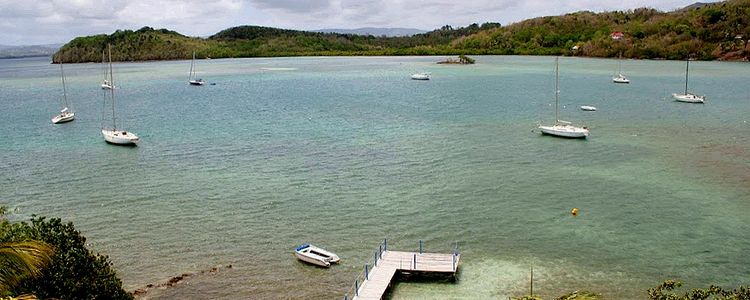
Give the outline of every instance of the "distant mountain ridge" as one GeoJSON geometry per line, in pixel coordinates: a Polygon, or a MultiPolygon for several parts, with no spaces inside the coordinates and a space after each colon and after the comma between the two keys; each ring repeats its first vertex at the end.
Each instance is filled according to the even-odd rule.
{"type": "Polygon", "coordinates": [[[18,46],[4,45],[0,45],[0,58],[15,58],[30,57],[47,56],[51,56],[63,45],[59,44],[48,44],[44,45],[24,45],[18,46]]]}
{"type": "Polygon", "coordinates": [[[366,27],[361,28],[351,29],[325,29],[311,30],[314,32],[331,33],[348,34],[365,35],[380,36],[393,37],[412,36],[412,35],[425,33],[428,31],[419,29],[411,28],[388,28],[366,27]]]}

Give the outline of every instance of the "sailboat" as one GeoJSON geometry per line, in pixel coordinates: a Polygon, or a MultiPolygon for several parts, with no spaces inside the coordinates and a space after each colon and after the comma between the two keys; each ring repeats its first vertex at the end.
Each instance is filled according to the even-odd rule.
{"type": "Polygon", "coordinates": [[[70,107],[67,96],[64,71],[63,70],[63,64],[64,63],[60,62],[60,66],[61,74],[63,89],[63,96],[62,101],[63,107],[59,114],[54,116],[51,120],[53,124],[63,123],[75,120],[75,115],[73,111],[68,107],[70,107]]]}
{"type": "Polygon", "coordinates": [[[197,78],[199,79],[195,79],[195,66],[194,68],[195,62],[195,52],[194,50],[192,59],[191,64],[189,79],[189,84],[192,85],[204,85],[204,83],[203,79],[197,78]]]}
{"type": "Polygon", "coordinates": [[[613,82],[616,83],[622,83],[626,84],[630,83],[630,81],[626,76],[622,74],[621,68],[622,62],[622,53],[620,53],[620,57],[618,61],[618,74],[613,77],[613,82]]]}
{"type": "MultiPolygon", "coordinates": [[[[115,106],[115,89],[109,89],[111,97],[112,111],[112,128],[106,128],[102,125],[101,131],[104,138],[106,142],[113,144],[122,145],[136,145],[139,141],[139,137],[135,134],[121,129],[117,129],[116,125],[115,106]]],[[[109,83],[114,84],[112,70],[111,51],[111,47],[112,46],[108,45],[109,61],[109,83]]],[[[106,98],[106,91],[105,93],[105,100],[106,98]]]]}
{"type": "Polygon", "coordinates": [[[108,71],[105,59],[105,53],[106,52],[102,51],[102,64],[104,72],[104,78],[102,83],[101,86],[102,89],[111,89],[115,87],[110,83],[110,81],[108,79],[108,71]]]}
{"type": "Polygon", "coordinates": [[[686,61],[686,68],[685,85],[685,89],[683,94],[672,93],[672,95],[675,100],[680,102],[695,103],[704,103],[705,99],[705,96],[699,96],[688,92],[689,67],[689,57],[686,61]]]}
{"type": "Polygon", "coordinates": [[[411,79],[416,80],[430,80],[430,78],[431,74],[427,72],[423,72],[421,73],[415,73],[411,75],[411,79]]]}
{"type": "Polygon", "coordinates": [[[556,64],[555,71],[556,75],[555,86],[555,124],[550,126],[542,125],[537,126],[543,134],[546,134],[560,137],[573,138],[585,138],[589,135],[589,131],[587,127],[582,127],[574,126],[571,122],[565,121],[559,119],[559,58],[556,56],[556,64]]]}

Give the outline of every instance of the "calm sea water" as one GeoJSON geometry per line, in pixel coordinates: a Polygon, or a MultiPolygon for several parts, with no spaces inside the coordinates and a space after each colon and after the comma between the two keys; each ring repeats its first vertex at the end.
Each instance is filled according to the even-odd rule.
{"type": "Polygon", "coordinates": [[[52,125],[49,118],[60,108],[61,87],[58,67],[44,59],[0,60],[0,102],[5,116],[0,121],[0,204],[10,208],[10,220],[25,220],[35,213],[74,222],[88,239],[91,248],[110,257],[128,291],[183,273],[229,264],[234,268],[197,276],[175,288],[153,292],[153,298],[212,299],[263,298],[342,298],[383,237],[393,249],[415,250],[421,238],[427,251],[447,252],[457,243],[463,255],[457,284],[401,283],[394,288],[393,299],[504,299],[527,292],[529,268],[534,266],[536,292],[548,298],[581,288],[597,291],[612,299],[644,299],[646,290],[666,279],[680,279],[692,287],[747,285],[750,274],[750,111],[750,67],[747,63],[701,62],[691,63],[691,91],[709,96],[706,105],[676,103],[668,97],[684,88],[683,61],[624,61],[622,70],[633,79],[629,86],[611,83],[617,60],[561,58],[561,118],[588,125],[593,132],[587,141],[544,137],[535,131],[537,123],[554,121],[554,59],[549,57],[478,57],[476,66],[435,65],[439,57],[340,57],[198,60],[198,75],[214,85],[195,87],[186,84],[190,61],[115,63],[117,115],[122,128],[139,134],[143,142],[135,149],[105,144],[99,132],[102,116],[101,65],[93,64],[65,65],[68,93],[78,117],[72,124],[52,125]],[[307,241],[339,253],[344,262],[326,270],[296,262],[291,249],[307,241]],[[410,73],[431,71],[431,81],[410,81],[410,73]],[[596,105],[598,112],[581,112],[579,105],[596,105]],[[578,218],[569,214],[573,206],[581,209],[578,218]]]}

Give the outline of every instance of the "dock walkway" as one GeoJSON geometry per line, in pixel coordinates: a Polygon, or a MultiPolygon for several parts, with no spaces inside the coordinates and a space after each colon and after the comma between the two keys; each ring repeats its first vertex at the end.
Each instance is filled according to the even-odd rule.
{"type": "MultiPolygon", "coordinates": [[[[400,273],[418,274],[431,275],[443,275],[454,278],[458,268],[460,257],[456,247],[452,253],[421,253],[421,240],[420,243],[420,252],[415,252],[393,251],[387,250],[387,241],[385,241],[376,252],[374,261],[372,266],[366,264],[362,279],[358,277],[354,284],[353,300],[377,300],[381,299],[396,276],[400,273]]],[[[344,299],[350,299],[348,294],[344,299]]]]}

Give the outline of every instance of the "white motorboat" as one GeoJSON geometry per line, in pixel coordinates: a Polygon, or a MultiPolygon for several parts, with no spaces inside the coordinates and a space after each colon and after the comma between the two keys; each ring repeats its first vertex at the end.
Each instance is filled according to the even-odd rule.
{"type": "Polygon", "coordinates": [[[411,75],[411,79],[416,80],[430,80],[430,73],[422,72],[424,73],[416,73],[411,75]]]}
{"type": "Polygon", "coordinates": [[[139,137],[136,135],[130,132],[118,130],[102,129],[101,131],[104,138],[106,142],[113,144],[122,145],[136,145],[139,141],[139,137]]]}
{"type": "Polygon", "coordinates": [[[61,77],[63,88],[62,108],[59,114],[55,115],[51,120],[53,124],[57,124],[62,123],[73,121],[75,118],[75,113],[69,109],[70,104],[67,98],[67,93],[65,81],[65,77],[63,69],[63,64],[64,63],[60,62],[61,77]]]}
{"type": "Polygon", "coordinates": [[[194,78],[195,76],[195,66],[194,68],[195,62],[195,52],[193,52],[193,54],[191,64],[189,79],[189,84],[192,85],[197,85],[201,86],[205,83],[202,79],[198,78],[194,78]]]}
{"type": "Polygon", "coordinates": [[[597,108],[593,106],[589,106],[585,105],[584,106],[580,106],[580,109],[586,111],[596,111],[597,109],[597,108]]]}
{"type": "Polygon", "coordinates": [[[631,82],[630,81],[626,76],[622,74],[618,74],[617,76],[613,77],[613,82],[616,83],[623,83],[627,84],[631,82]]]}
{"type": "Polygon", "coordinates": [[[300,260],[305,262],[323,267],[330,267],[331,263],[337,263],[341,260],[337,255],[333,253],[318,247],[308,244],[303,244],[295,249],[295,254],[296,258],[300,260]]]}
{"type": "Polygon", "coordinates": [[[112,89],[113,87],[109,82],[109,81],[105,79],[101,85],[101,88],[104,89],[112,89]]]}
{"type": "MultiPolygon", "coordinates": [[[[115,109],[115,89],[112,88],[108,91],[104,91],[105,103],[106,103],[107,94],[111,95],[111,96],[112,126],[111,128],[105,128],[103,123],[102,125],[101,132],[106,142],[117,145],[128,145],[135,146],[139,141],[139,137],[135,134],[122,129],[117,128],[115,109]]],[[[111,46],[108,44],[109,62],[109,82],[114,86],[111,58],[111,46]]],[[[104,117],[103,122],[104,124],[104,117]]]]}
{"type": "Polygon", "coordinates": [[[705,96],[699,96],[688,92],[689,70],[689,57],[686,61],[686,68],[685,85],[684,94],[673,93],[672,95],[675,100],[679,102],[692,103],[705,103],[705,96]]]}
{"type": "Polygon", "coordinates": [[[556,56],[556,66],[555,71],[556,75],[555,88],[555,121],[554,125],[539,125],[538,128],[544,134],[568,138],[586,138],[589,134],[589,130],[586,126],[582,127],[574,126],[571,122],[560,120],[558,114],[559,116],[559,58],[556,56]]]}

